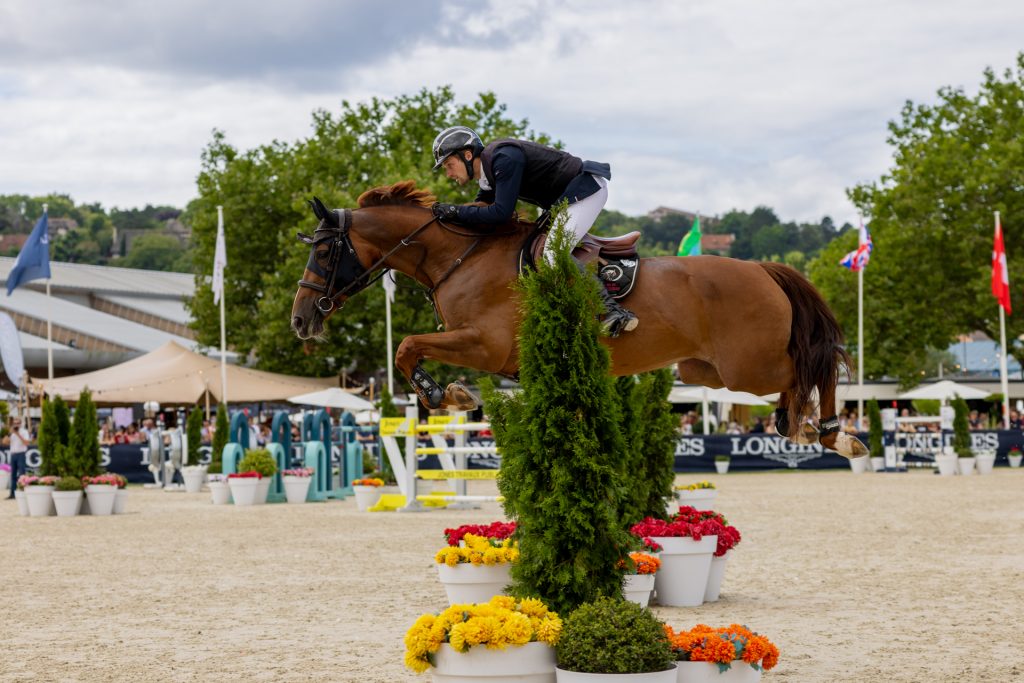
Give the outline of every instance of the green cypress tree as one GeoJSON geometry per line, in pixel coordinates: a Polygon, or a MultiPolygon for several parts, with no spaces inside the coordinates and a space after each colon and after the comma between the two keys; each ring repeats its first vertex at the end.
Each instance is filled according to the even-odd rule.
{"type": "Polygon", "coordinates": [[[867,415],[869,423],[869,452],[871,456],[880,457],[884,457],[883,432],[883,428],[880,408],[877,399],[871,399],[867,405],[867,415]]]}
{"type": "Polygon", "coordinates": [[[553,265],[543,261],[536,272],[524,276],[517,285],[522,299],[522,320],[519,332],[520,392],[513,397],[497,394],[492,384],[485,386],[485,399],[503,461],[498,482],[507,516],[516,520],[521,559],[512,567],[512,593],[517,596],[538,596],[562,615],[600,596],[619,596],[623,570],[617,567],[632,543],[619,518],[625,443],[620,430],[621,415],[609,371],[609,351],[598,341],[600,303],[594,280],[581,274],[570,256],[564,211],[556,211],[550,236],[556,254],[553,265]]]}
{"type": "Polygon", "coordinates": [[[642,455],[636,477],[645,480],[647,495],[642,507],[640,517],[667,518],[665,500],[672,498],[675,479],[675,455],[678,438],[676,415],[672,413],[672,404],[667,400],[673,384],[672,372],[668,368],[641,375],[639,387],[643,408],[638,420],[643,438],[642,455]]]}
{"type": "Polygon", "coordinates": [[[187,461],[186,465],[191,466],[199,466],[201,458],[200,452],[202,437],[202,430],[203,414],[201,410],[193,408],[189,414],[186,423],[186,432],[188,447],[187,461]]]}
{"type": "Polygon", "coordinates": [[[381,418],[401,417],[402,416],[397,407],[394,403],[393,398],[387,386],[383,386],[380,393],[379,400],[379,412],[381,418]]]}
{"type": "Polygon", "coordinates": [[[218,473],[222,473],[222,465],[223,451],[229,440],[228,406],[224,403],[220,403],[218,407],[215,425],[215,429],[211,447],[211,461],[207,472],[211,474],[218,473]]]}
{"type": "Polygon", "coordinates": [[[649,483],[643,475],[644,463],[644,425],[642,421],[644,409],[644,396],[637,376],[623,376],[614,380],[615,399],[621,407],[621,423],[620,428],[625,444],[625,449],[621,473],[623,484],[623,495],[620,507],[620,519],[623,527],[628,528],[642,519],[649,491],[649,483]]]}
{"type": "Polygon", "coordinates": [[[54,407],[54,412],[59,434],[60,443],[66,446],[70,445],[70,440],[71,424],[69,407],[59,394],[53,399],[54,407]]]}
{"type": "Polygon", "coordinates": [[[99,428],[96,409],[91,397],[91,392],[86,388],[81,391],[75,410],[74,417],[70,432],[69,443],[71,465],[69,474],[80,478],[84,476],[93,476],[100,473],[101,455],[99,440],[99,428]]]}
{"type": "Polygon", "coordinates": [[[969,431],[968,417],[969,409],[967,403],[963,398],[956,396],[952,402],[953,407],[955,412],[953,426],[953,448],[959,457],[972,457],[973,453],[971,449],[971,439],[969,431]]]}
{"type": "Polygon", "coordinates": [[[50,400],[45,400],[43,404],[37,440],[41,460],[40,467],[40,473],[45,476],[58,476],[58,456],[57,448],[61,445],[59,430],[55,413],[55,403],[50,400]]]}

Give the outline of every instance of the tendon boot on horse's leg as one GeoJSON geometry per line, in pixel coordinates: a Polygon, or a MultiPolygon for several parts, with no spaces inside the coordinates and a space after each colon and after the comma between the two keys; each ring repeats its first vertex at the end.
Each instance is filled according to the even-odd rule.
{"type": "Polygon", "coordinates": [[[779,434],[800,445],[809,445],[819,441],[819,432],[807,421],[801,420],[796,433],[790,434],[789,413],[788,408],[778,408],[775,410],[776,422],[776,430],[779,434]]]}
{"type": "Polygon", "coordinates": [[[468,411],[475,409],[481,404],[476,398],[464,385],[459,382],[455,382],[449,384],[445,390],[443,403],[449,410],[468,411]]]}
{"type": "Polygon", "coordinates": [[[412,372],[411,379],[414,390],[424,405],[429,408],[434,409],[441,407],[445,392],[440,386],[420,365],[416,365],[412,372]]]}
{"type": "Polygon", "coordinates": [[[633,331],[640,324],[636,314],[621,306],[608,291],[603,280],[595,274],[589,273],[584,266],[577,261],[576,264],[582,273],[596,280],[599,286],[599,290],[605,312],[602,322],[602,331],[610,337],[617,337],[623,332],[633,331]]]}
{"type": "Polygon", "coordinates": [[[826,448],[832,449],[841,455],[848,458],[855,458],[867,455],[869,451],[863,443],[856,437],[847,433],[839,431],[839,422],[837,416],[833,416],[821,422],[820,443],[826,448]]]}

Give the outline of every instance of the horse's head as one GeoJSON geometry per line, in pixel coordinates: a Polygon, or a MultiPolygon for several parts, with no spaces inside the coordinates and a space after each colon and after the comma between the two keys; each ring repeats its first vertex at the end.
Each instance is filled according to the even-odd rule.
{"type": "Polygon", "coordinates": [[[350,233],[352,214],[349,210],[328,210],[317,197],[310,203],[314,214],[320,221],[313,235],[297,234],[299,241],[310,245],[310,255],[293,303],[292,314],[292,328],[300,339],[308,339],[322,334],[324,321],[344,305],[348,298],[365,287],[368,281],[368,275],[357,254],[350,233]]]}

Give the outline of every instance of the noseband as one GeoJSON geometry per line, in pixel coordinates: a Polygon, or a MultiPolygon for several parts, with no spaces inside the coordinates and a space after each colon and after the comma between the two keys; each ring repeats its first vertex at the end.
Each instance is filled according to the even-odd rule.
{"type": "Polygon", "coordinates": [[[337,227],[324,219],[311,236],[301,233],[296,234],[299,240],[312,246],[306,269],[323,278],[326,284],[322,285],[303,279],[298,281],[298,285],[321,293],[315,304],[318,310],[325,315],[335,308],[343,306],[336,303],[337,297],[352,296],[365,289],[385,274],[386,268],[375,277],[370,277],[376,269],[384,264],[387,259],[398,250],[411,244],[412,239],[438,219],[434,217],[402,240],[367,269],[362,266],[350,237],[350,230],[352,222],[352,209],[334,210],[337,220],[337,227]],[[329,242],[326,269],[317,264],[317,245],[329,242]],[[336,284],[340,279],[342,288],[336,291],[336,284]]]}

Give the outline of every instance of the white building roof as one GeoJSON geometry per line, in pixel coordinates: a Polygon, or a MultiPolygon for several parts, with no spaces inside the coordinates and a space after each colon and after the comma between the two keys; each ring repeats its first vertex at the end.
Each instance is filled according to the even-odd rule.
{"type": "MultiPolygon", "coordinates": [[[[76,289],[99,294],[122,294],[138,297],[155,297],[180,298],[194,295],[194,276],[189,274],[50,261],[52,288],[76,289]]],[[[0,257],[0,280],[6,286],[7,277],[16,260],[12,257],[0,257]]],[[[45,287],[45,280],[35,280],[23,285],[30,288],[41,289],[45,287]]]]}
{"type": "Polygon", "coordinates": [[[102,298],[116,304],[145,313],[151,314],[170,321],[187,325],[191,322],[191,316],[185,307],[184,299],[144,298],[135,296],[103,294],[102,298]]]}
{"type": "MultiPolygon", "coordinates": [[[[19,341],[24,352],[30,349],[41,349],[45,351],[48,346],[47,339],[26,333],[19,330],[19,341]]],[[[71,348],[54,340],[52,345],[54,350],[70,350],[71,348]]]]}

